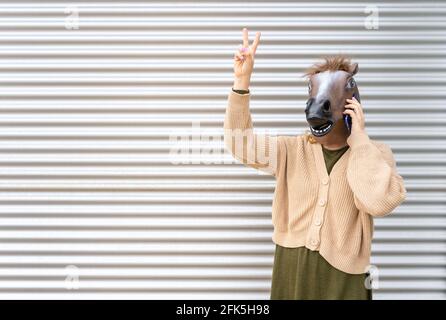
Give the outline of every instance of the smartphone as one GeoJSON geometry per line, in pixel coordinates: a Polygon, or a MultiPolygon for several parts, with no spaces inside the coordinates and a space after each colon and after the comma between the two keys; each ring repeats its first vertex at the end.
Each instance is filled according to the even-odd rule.
{"type": "MultiPolygon", "coordinates": [[[[352,122],[351,116],[349,115],[344,115],[344,123],[347,128],[349,132],[351,132],[352,122]]],[[[360,100],[359,96],[355,93],[354,92],[353,96],[359,103],[360,101],[360,100]]]]}

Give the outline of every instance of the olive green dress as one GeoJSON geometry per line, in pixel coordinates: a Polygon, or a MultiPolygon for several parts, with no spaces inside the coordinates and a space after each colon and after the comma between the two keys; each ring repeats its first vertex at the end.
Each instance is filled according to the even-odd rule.
{"type": "MultiPolygon", "coordinates": [[[[349,274],[339,270],[330,265],[317,251],[313,251],[305,247],[291,248],[283,247],[276,244],[271,289],[271,299],[276,300],[282,299],[287,300],[338,300],[342,299],[355,300],[372,300],[372,292],[364,286],[367,274],[349,274]]],[[[347,151],[349,146],[344,147],[336,150],[330,150],[322,148],[327,169],[329,175],[331,170],[338,159],[347,151]]]]}

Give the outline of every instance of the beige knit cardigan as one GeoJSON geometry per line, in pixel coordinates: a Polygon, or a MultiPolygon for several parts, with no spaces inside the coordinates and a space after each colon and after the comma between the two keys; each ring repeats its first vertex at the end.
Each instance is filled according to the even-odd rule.
{"type": "Polygon", "coordinates": [[[251,115],[249,110],[250,94],[240,94],[230,90],[224,124],[225,145],[234,157],[246,165],[271,174],[276,178],[276,183],[272,207],[272,221],[274,228],[272,238],[273,242],[285,247],[306,247],[311,250],[317,251],[333,266],[339,270],[352,274],[365,273],[369,267],[373,232],[373,218],[387,215],[405,200],[406,192],[402,177],[398,174],[391,149],[386,144],[370,139],[366,133],[350,135],[347,141],[350,147],[335,164],[330,175],[327,174],[321,144],[312,141],[308,135],[284,136],[253,132],[251,115]]]}

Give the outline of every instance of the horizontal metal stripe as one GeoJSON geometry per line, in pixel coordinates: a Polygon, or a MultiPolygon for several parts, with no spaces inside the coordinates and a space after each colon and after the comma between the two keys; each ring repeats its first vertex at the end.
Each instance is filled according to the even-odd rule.
{"type": "MultiPolygon", "coordinates": [[[[0,203],[4,204],[11,203],[23,204],[44,203],[65,203],[69,204],[96,203],[108,203],[112,204],[117,203],[129,204],[160,203],[201,203],[213,203],[217,204],[221,202],[238,203],[272,203],[271,194],[267,193],[251,192],[238,192],[236,198],[230,192],[214,192],[200,191],[187,193],[175,191],[168,192],[160,191],[156,193],[143,191],[139,192],[97,192],[93,193],[89,192],[57,192],[57,199],[52,192],[28,192],[27,194],[10,192],[9,194],[4,192],[0,194],[0,203]]],[[[426,201],[433,203],[445,204],[444,192],[431,192],[427,193],[415,192],[410,192],[407,197],[407,203],[414,203],[426,201]]]]}
{"type": "MultiPolygon", "coordinates": [[[[187,86],[179,84],[173,84],[171,88],[160,86],[120,86],[114,90],[110,90],[110,87],[104,86],[79,86],[75,87],[63,86],[58,86],[56,91],[55,87],[47,86],[43,86],[31,88],[16,86],[3,91],[2,96],[9,98],[32,99],[55,97],[56,98],[64,98],[75,97],[92,99],[110,97],[114,97],[122,99],[143,98],[169,98],[174,94],[178,96],[190,99],[194,99],[197,94],[196,92],[199,87],[202,96],[207,97],[212,96],[227,99],[228,89],[215,89],[212,87],[205,88],[202,83],[197,83],[195,86],[191,85],[187,86]]],[[[426,87],[414,86],[409,91],[407,87],[394,87],[394,89],[390,89],[386,86],[375,86],[367,90],[367,94],[362,95],[363,98],[394,98],[402,95],[411,98],[424,99],[420,92],[436,98],[444,98],[446,95],[444,91],[444,86],[439,85],[433,86],[426,87]]],[[[283,95],[287,98],[295,98],[305,102],[306,96],[303,88],[299,91],[292,87],[287,88],[282,86],[273,87],[258,89],[261,93],[257,94],[257,98],[269,98],[283,95]]]]}
{"type": "MultiPolygon", "coordinates": [[[[284,19],[271,20],[264,22],[259,21],[249,16],[245,16],[237,18],[232,18],[233,22],[227,22],[226,18],[216,16],[212,18],[194,17],[195,22],[183,21],[178,21],[176,28],[181,28],[181,30],[199,30],[204,27],[211,27],[216,30],[234,29],[235,24],[244,25],[248,25],[253,29],[262,29],[267,28],[275,30],[310,30],[312,31],[317,30],[332,31],[334,27],[343,30],[356,30],[359,28],[364,28],[364,18],[340,18],[335,21],[329,18],[320,17],[316,17],[311,20],[306,20],[299,17],[299,21],[290,20],[286,21],[288,26],[284,27],[284,19]]],[[[151,22],[144,19],[121,19],[118,21],[101,17],[82,17],[82,27],[91,31],[101,31],[105,29],[109,32],[113,31],[132,30],[138,31],[146,29],[159,28],[172,29],[171,24],[163,19],[150,18],[151,22]]],[[[34,32],[37,30],[45,31],[52,30],[60,31],[64,26],[65,20],[60,15],[56,18],[50,18],[44,19],[32,18],[28,19],[22,18],[11,18],[13,19],[2,18],[3,22],[0,22],[0,30],[7,30],[13,27],[16,31],[23,31],[34,32]]],[[[446,26],[443,17],[432,17],[428,20],[415,16],[410,21],[406,18],[392,17],[381,18],[380,26],[386,30],[397,30],[413,28],[417,30],[435,30],[446,26]]]]}
{"type": "MultiPolygon", "coordinates": [[[[131,45],[114,47],[110,48],[112,45],[96,45],[91,44],[87,46],[71,45],[67,45],[58,47],[55,45],[41,45],[36,44],[32,46],[19,45],[11,46],[2,45],[2,50],[0,53],[0,57],[4,56],[9,58],[19,56],[30,57],[28,56],[36,57],[73,56],[73,51],[80,51],[75,54],[79,57],[84,56],[100,58],[111,56],[136,57],[169,57],[169,52],[176,51],[180,51],[185,58],[189,57],[202,58],[213,58],[218,57],[223,58],[233,54],[234,50],[229,48],[224,52],[220,47],[209,45],[202,48],[195,46],[196,50],[186,46],[172,45],[163,47],[159,45],[131,45]]],[[[401,58],[436,59],[441,58],[444,54],[445,46],[425,44],[421,50],[418,46],[412,46],[408,44],[396,46],[389,45],[381,46],[377,44],[373,46],[369,45],[362,45],[349,46],[347,43],[342,51],[347,51],[356,58],[369,59],[388,57],[401,58]]],[[[293,49],[288,49],[290,45],[285,46],[281,49],[272,49],[264,48],[262,54],[264,58],[274,58],[278,59],[296,57],[321,56],[331,54],[339,54],[339,44],[330,45],[328,44],[322,49],[318,50],[314,49],[314,45],[302,45],[293,49]]],[[[133,70],[139,70],[144,68],[135,66],[133,70]]],[[[414,69],[419,67],[409,66],[408,69],[414,69]]],[[[101,70],[100,66],[96,66],[96,70],[101,70]]],[[[119,66],[111,69],[120,69],[119,66]]],[[[181,67],[187,70],[187,66],[181,67]]],[[[78,70],[83,68],[80,65],[78,70]]],[[[173,68],[178,68],[178,66],[173,66],[173,68]]]]}
{"type": "MultiPolygon", "coordinates": [[[[57,126],[27,127],[27,130],[17,130],[17,127],[11,126],[12,127],[4,126],[0,127],[0,136],[4,139],[49,140],[56,140],[67,139],[69,142],[77,139],[101,139],[100,146],[104,139],[109,140],[118,140],[125,141],[129,139],[138,140],[144,139],[149,141],[161,139],[169,140],[171,138],[181,142],[181,138],[193,141],[192,135],[199,133],[205,137],[211,137],[217,141],[221,142],[223,138],[223,134],[222,130],[205,129],[202,131],[198,131],[198,122],[195,127],[193,124],[188,127],[161,126],[157,127],[153,126],[105,126],[101,127],[89,126],[73,126],[69,127],[57,126]]],[[[385,141],[397,137],[406,140],[406,146],[408,140],[414,140],[414,145],[411,146],[413,150],[417,150],[417,144],[420,144],[420,149],[423,150],[422,143],[426,142],[427,146],[432,148],[432,144],[441,143],[446,134],[440,125],[434,128],[424,127],[417,127],[417,131],[410,127],[402,128],[390,126],[378,128],[368,128],[370,139],[381,140],[385,141]]],[[[274,128],[268,127],[262,128],[259,125],[255,133],[287,135],[303,134],[307,129],[297,127],[283,128],[274,128]]],[[[444,149],[440,144],[438,150],[444,149]]],[[[147,149],[151,145],[147,142],[147,149]]],[[[167,142],[170,146],[173,141],[167,142]]]]}
{"type": "MultiPolygon", "coordinates": [[[[138,3],[123,3],[109,2],[103,3],[97,2],[92,4],[87,1],[78,1],[79,5],[83,8],[85,13],[97,13],[102,14],[106,13],[123,15],[127,13],[137,14],[146,13],[166,13],[172,16],[176,16],[179,11],[182,15],[188,12],[209,12],[230,14],[236,12],[254,13],[255,11],[268,13],[268,17],[274,13],[281,12],[289,14],[294,12],[299,15],[303,13],[313,13],[322,14],[326,12],[330,13],[338,13],[341,8],[342,13],[346,15],[364,8],[365,4],[357,1],[344,1],[337,3],[315,3],[310,1],[304,2],[282,1],[271,3],[260,1],[247,3],[242,6],[235,2],[224,3],[216,1],[207,1],[199,6],[190,1],[170,3],[159,1],[148,4],[138,3]]],[[[433,1],[428,1],[421,3],[413,2],[403,3],[396,1],[376,1],[377,5],[381,5],[388,12],[392,12],[399,15],[406,13],[427,13],[432,15],[446,12],[446,5],[433,1]]],[[[65,8],[68,4],[52,3],[47,1],[31,7],[28,0],[21,3],[17,1],[13,4],[9,3],[1,3],[0,8],[11,17],[13,12],[44,13],[60,13],[60,8],[65,8]]]]}
{"type": "MultiPolygon", "coordinates": [[[[32,239],[35,240],[76,240],[89,241],[96,240],[151,241],[216,241],[220,242],[225,241],[271,241],[271,228],[265,228],[265,232],[260,229],[250,230],[242,229],[210,230],[209,228],[204,230],[199,228],[162,230],[158,228],[154,230],[147,227],[143,230],[108,230],[93,230],[93,231],[82,229],[74,231],[67,228],[63,229],[59,228],[55,230],[46,228],[40,228],[46,232],[35,230],[22,230],[18,231],[6,230],[2,230],[0,237],[3,241],[18,240],[24,241],[32,239]]],[[[374,234],[376,242],[383,241],[406,241],[410,242],[419,241],[442,241],[446,240],[446,231],[442,230],[400,230],[396,229],[394,230],[376,230],[374,234]]]]}
{"type": "MultiPolygon", "coordinates": [[[[247,281],[230,280],[226,279],[221,281],[215,280],[202,280],[198,282],[195,280],[182,280],[174,279],[170,281],[166,280],[146,280],[142,279],[132,280],[125,279],[121,280],[115,280],[111,279],[106,281],[83,279],[79,285],[79,291],[104,290],[123,290],[127,291],[140,290],[155,291],[162,290],[183,291],[185,287],[191,290],[198,290],[203,292],[209,290],[215,291],[226,290],[230,290],[265,291],[269,290],[268,284],[269,280],[255,280],[247,281]]],[[[0,290],[29,289],[33,288],[37,289],[46,290],[50,289],[55,290],[66,290],[67,285],[64,279],[42,281],[34,280],[23,281],[17,280],[0,281],[0,290]]],[[[441,291],[441,282],[425,280],[421,282],[399,281],[379,281],[380,290],[392,289],[393,290],[418,290],[422,291],[435,290],[441,291]]]]}
{"type": "MultiPolygon", "coordinates": [[[[169,244],[161,243],[122,243],[118,242],[112,243],[77,243],[65,244],[48,242],[44,243],[37,243],[30,242],[26,243],[15,243],[3,244],[0,250],[1,254],[24,255],[81,255],[96,254],[100,255],[105,254],[119,255],[168,254],[201,254],[205,255],[214,254],[236,255],[241,254],[246,254],[251,256],[255,254],[267,255],[274,253],[274,246],[270,243],[241,243],[237,244],[231,243],[173,243],[169,244]]],[[[408,245],[404,243],[383,243],[373,244],[372,251],[375,256],[394,254],[398,255],[403,254],[421,255],[432,254],[446,254],[446,244],[441,242],[434,242],[432,243],[412,243],[408,245]]]]}
{"type": "MultiPolygon", "coordinates": [[[[180,163],[177,165],[172,164],[169,166],[107,166],[94,166],[90,165],[82,166],[49,167],[41,166],[10,166],[7,168],[0,167],[0,176],[4,179],[21,178],[40,178],[44,179],[55,178],[68,178],[83,179],[87,178],[91,179],[96,178],[101,179],[108,178],[112,179],[123,178],[132,178],[136,179],[153,178],[159,178],[163,177],[170,178],[174,177],[181,178],[187,178],[191,176],[199,178],[213,178],[217,177],[238,178],[247,178],[256,179],[262,176],[253,169],[245,169],[242,165],[234,163],[223,165],[219,162],[213,166],[198,162],[195,164],[190,164],[184,165],[180,163]]],[[[419,166],[413,167],[402,167],[397,170],[403,176],[411,179],[415,178],[430,179],[443,179],[446,175],[446,171],[443,167],[419,166]]]]}
{"type": "MultiPolygon", "coordinates": [[[[0,120],[0,125],[57,125],[61,126],[80,125],[86,125],[93,124],[98,126],[105,125],[127,125],[130,123],[136,126],[142,124],[150,125],[171,124],[186,125],[195,122],[208,125],[222,124],[222,115],[183,113],[179,112],[175,115],[159,112],[154,119],[150,114],[144,113],[132,113],[134,114],[113,113],[101,114],[89,113],[34,113],[29,112],[25,114],[3,114],[0,120]]],[[[446,115],[427,112],[423,114],[423,119],[420,119],[420,114],[407,112],[403,114],[390,112],[385,115],[376,115],[372,114],[367,116],[367,121],[370,126],[395,124],[396,123],[400,126],[415,124],[433,126],[446,124],[446,115]]],[[[289,115],[285,119],[284,115],[256,115],[255,120],[259,124],[264,123],[273,122],[277,125],[284,124],[293,124],[298,123],[302,126],[305,123],[301,112],[289,115]]]]}
{"type": "MultiPolygon", "coordinates": [[[[131,32],[119,31],[106,32],[94,31],[82,31],[82,27],[67,37],[67,30],[61,29],[61,31],[54,31],[50,32],[42,31],[38,33],[21,31],[10,31],[2,32],[0,29],[0,44],[5,43],[9,44],[31,43],[35,42],[41,45],[55,43],[78,43],[87,44],[92,42],[96,44],[107,43],[113,44],[118,43],[126,44],[133,43],[142,43],[146,44],[155,43],[164,43],[173,42],[193,45],[204,43],[234,43],[234,36],[236,31],[229,32],[216,30],[195,32],[191,31],[166,31],[162,30],[150,31],[135,31],[131,32]]],[[[389,42],[393,45],[402,44],[438,43],[442,45],[446,38],[446,34],[441,30],[436,30],[428,32],[410,30],[403,34],[401,32],[389,31],[384,31],[379,34],[372,33],[365,29],[358,31],[324,31],[272,31],[268,31],[268,41],[270,45],[289,43],[291,38],[299,38],[301,42],[308,44],[315,44],[323,41],[327,43],[335,43],[341,41],[347,44],[363,43],[369,45],[376,43],[382,45],[389,42]]]]}
{"type": "MultiPolygon", "coordinates": [[[[79,153],[79,157],[88,155],[102,153],[109,155],[115,154],[119,156],[128,152],[134,154],[162,152],[167,153],[171,151],[172,147],[172,143],[168,143],[161,137],[150,137],[150,144],[146,140],[131,137],[121,138],[88,137],[84,138],[57,139],[57,137],[34,138],[12,138],[8,137],[0,140],[0,151],[3,153],[13,153],[28,154],[30,153],[43,154],[53,153],[59,155],[70,153],[79,153]]],[[[393,156],[397,159],[404,156],[409,153],[414,153],[422,151],[425,153],[430,153],[435,156],[444,153],[446,146],[432,139],[427,139],[420,141],[420,139],[412,139],[402,140],[386,139],[385,142],[395,151],[399,151],[393,156]]],[[[219,134],[217,139],[212,139],[204,143],[198,139],[187,139],[187,134],[178,129],[184,138],[184,140],[175,141],[174,146],[181,147],[186,146],[192,151],[202,150],[204,152],[223,148],[223,135],[219,134]]]]}
{"type": "MultiPolygon", "coordinates": [[[[4,293],[0,292],[0,299],[36,299],[35,293],[38,293],[40,299],[56,300],[107,299],[149,299],[162,300],[166,299],[185,300],[269,300],[269,292],[259,292],[259,290],[252,292],[218,292],[213,291],[205,292],[171,292],[155,291],[137,292],[127,292],[123,290],[114,292],[99,290],[95,293],[81,292],[74,290],[67,290],[56,292],[44,292],[40,290],[21,291],[17,291],[4,293]]],[[[412,291],[405,290],[403,291],[397,291],[377,292],[373,295],[373,299],[384,300],[400,299],[417,300],[443,300],[443,292],[434,292],[412,291]]]]}
{"type": "MultiPolygon", "coordinates": [[[[211,179],[204,181],[188,182],[173,180],[170,182],[150,180],[144,182],[136,180],[108,181],[101,182],[85,180],[77,183],[66,179],[63,182],[59,181],[37,182],[33,181],[29,182],[24,182],[13,180],[1,179],[4,180],[0,184],[0,192],[33,192],[37,191],[48,192],[80,192],[87,191],[91,192],[122,191],[162,191],[207,192],[211,191],[252,192],[273,192],[274,188],[273,181],[266,183],[260,181],[235,183],[216,182],[211,179]]],[[[418,191],[435,191],[439,192],[443,191],[446,186],[446,182],[442,181],[416,181],[408,180],[405,186],[409,192],[418,191]]]]}
{"type": "MultiPolygon", "coordinates": [[[[267,3],[261,1],[247,3],[241,6],[234,2],[224,3],[211,3],[211,0],[198,6],[191,2],[182,4],[178,3],[172,3],[154,2],[150,4],[124,3],[89,4],[88,2],[78,2],[80,6],[85,14],[93,13],[98,14],[119,14],[119,16],[125,16],[125,14],[140,15],[145,14],[157,16],[163,13],[175,16],[179,13],[183,15],[189,12],[198,13],[230,14],[239,13],[255,14],[256,12],[269,14],[267,16],[272,16],[276,13],[283,13],[288,15],[294,13],[300,16],[306,13],[313,13],[319,15],[326,13],[332,14],[334,13],[339,14],[340,9],[345,16],[355,13],[363,13],[366,4],[355,1],[345,1],[334,4],[326,3],[303,2],[299,3],[285,1],[281,2],[267,3]]],[[[445,13],[446,9],[445,5],[437,2],[423,2],[423,4],[413,2],[402,4],[399,2],[386,2],[378,1],[375,3],[381,5],[386,12],[401,15],[412,13],[419,15],[425,14],[438,15],[445,13]]],[[[61,14],[60,8],[65,8],[67,4],[53,4],[48,3],[41,3],[37,6],[31,6],[19,3],[9,4],[3,3],[0,7],[10,18],[15,13],[22,13],[37,14],[44,13],[61,14]]]]}
{"type": "MultiPolygon", "coordinates": [[[[106,218],[83,218],[71,219],[67,217],[62,219],[58,219],[53,217],[47,218],[41,217],[36,222],[34,217],[28,218],[10,218],[0,217],[0,227],[1,231],[20,230],[26,231],[31,230],[76,230],[80,231],[99,230],[133,231],[144,230],[201,230],[205,231],[208,229],[225,231],[230,229],[237,230],[248,229],[253,226],[259,230],[271,229],[269,217],[262,218],[254,217],[247,218],[242,216],[229,219],[221,217],[210,218],[200,217],[181,218],[177,217],[162,219],[157,217],[145,218],[130,218],[126,219],[106,218]]],[[[424,218],[414,218],[400,217],[394,213],[393,217],[385,219],[389,221],[380,220],[375,222],[375,230],[411,230],[416,229],[420,231],[424,229],[441,230],[445,230],[446,223],[444,217],[424,218]]]]}
{"type": "MultiPolygon", "coordinates": [[[[140,255],[131,254],[125,255],[115,255],[105,254],[89,255],[85,253],[77,255],[20,255],[3,254],[0,258],[0,265],[18,263],[23,265],[30,264],[42,265],[51,264],[64,264],[68,265],[72,264],[81,266],[84,264],[107,265],[175,265],[177,264],[185,266],[206,265],[212,266],[225,265],[239,266],[240,265],[271,265],[273,261],[273,257],[269,254],[262,255],[258,254],[254,256],[238,255],[215,254],[211,256],[207,255],[189,254],[178,254],[174,255],[158,254],[155,252],[150,254],[140,255]]],[[[408,255],[400,254],[397,261],[391,256],[382,255],[372,257],[372,264],[384,265],[427,266],[440,266],[446,264],[446,257],[441,254],[433,254],[429,256],[421,255],[408,255]]]]}
{"type": "MultiPolygon", "coordinates": [[[[154,55],[160,53],[165,49],[174,48],[161,45],[155,47],[147,46],[130,47],[125,45],[111,48],[102,46],[96,47],[109,50],[100,57],[84,56],[86,50],[92,46],[77,46],[76,55],[65,56],[65,53],[73,52],[74,46],[62,46],[54,53],[61,52],[61,57],[54,57],[50,60],[41,56],[42,49],[47,48],[52,50],[60,47],[54,46],[24,46],[3,46],[4,49],[20,49],[32,56],[32,61],[18,55],[7,56],[8,50],[2,51],[0,54],[5,55],[0,62],[2,68],[11,64],[24,69],[32,67],[37,68],[41,65],[45,67],[52,67],[59,74],[69,72],[60,66],[73,68],[72,72],[84,74],[87,67],[105,69],[108,75],[120,70],[119,75],[124,77],[127,67],[131,71],[141,74],[145,72],[149,75],[160,73],[164,70],[188,70],[192,74],[228,71],[232,66],[227,60],[228,54],[233,53],[233,45],[213,46],[185,46],[175,45],[181,57],[167,52],[158,56],[156,60],[154,55]],[[132,53],[138,55],[139,51],[135,50],[141,48],[151,48],[145,57],[140,57],[131,55],[113,56],[120,52],[127,53],[121,49],[133,49],[132,53]],[[215,64],[216,58],[221,59],[221,63],[215,64]],[[191,56],[190,53],[197,53],[196,57],[191,56]],[[219,48],[219,53],[215,49],[219,48]],[[94,65],[95,62],[101,63],[94,65]]],[[[392,77],[406,73],[435,75],[444,72],[445,66],[441,57],[422,60],[418,57],[411,58],[399,57],[376,57],[372,59],[368,59],[355,55],[355,61],[361,65],[361,77],[383,74],[392,77]]],[[[288,56],[294,50],[288,49],[292,44],[286,46],[282,52],[276,46],[268,46],[262,47],[263,52],[257,51],[259,57],[256,62],[256,78],[267,72],[273,76],[277,74],[304,71],[315,62],[315,58],[296,53],[295,58],[288,56]],[[272,52],[280,54],[281,59],[269,57],[266,53],[272,52]]],[[[44,75],[46,71],[42,67],[37,75],[44,75]]],[[[398,47],[386,46],[382,50],[398,47]]],[[[408,46],[407,48],[416,49],[416,46],[408,46]]],[[[94,72],[95,76],[99,77],[102,75],[94,72]]],[[[298,46],[305,48],[305,43],[298,46]]],[[[12,73],[16,76],[24,74],[12,73]]],[[[295,81],[301,81],[297,77],[295,81]]]]}
{"type": "MultiPolygon", "coordinates": [[[[117,228],[122,227],[123,229],[130,228],[150,228],[187,229],[191,227],[198,228],[218,228],[225,229],[233,227],[234,229],[239,228],[253,227],[260,228],[270,228],[270,217],[260,218],[233,217],[229,218],[213,218],[203,217],[192,220],[187,218],[175,218],[174,223],[171,218],[161,218],[157,217],[149,218],[127,218],[123,217],[117,218],[60,218],[55,217],[34,219],[35,218],[8,218],[0,217],[0,229],[15,227],[19,229],[23,228],[40,227],[61,227],[59,228],[70,227],[101,228],[113,227],[117,228]]],[[[446,220],[443,218],[399,218],[398,215],[391,215],[385,219],[376,219],[375,224],[378,229],[382,227],[389,228],[411,228],[415,227],[424,228],[429,227],[438,228],[442,228],[446,227],[446,220]]]]}
{"type": "MultiPolygon", "coordinates": [[[[195,83],[198,85],[221,85],[228,82],[228,76],[218,76],[215,74],[190,74],[184,75],[184,71],[177,75],[173,74],[168,76],[160,77],[155,75],[148,77],[143,74],[137,76],[133,75],[128,76],[126,75],[117,76],[112,74],[99,77],[94,77],[80,72],[76,74],[66,75],[60,73],[40,77],[36,77],[25,74],[18,76],[9,76],[5,73],[4,78],[0,77],[1,85],[4,89],[14,86],[18,88],[20,86],[31,89],[35,86],[42,89],[46,86],[50,85],[55,91],[63,86],[73,90],[85,85],[90,88],[101,87],[108,85],[119,88],[129,85],[156,85],[163,84],[173,86],[180,84],[184,84],[188,86],[195,83]]],[[[364,88],[364,92],[375,86],[394,84],[410,86],[410,87],[416,86],[418,90],[422,84],[429,89],[437,85],[444,85],[446,82],[446,76],[441,74],[437,76],[426,76],[422,74],[415,75],[409,73],[406,75],[398,75],[398,77],[387,77],[383,75],[384,78],[366,77],[361,77],[361,88],[364,88]]],[[[298,79],[295,71],[288,74],[279,74],[274,77],[267,75],[257,77],[254,85],[259,86],[280,86],[281,88],[299,83],[299,88],[295,88],[296,92],[306,91],[306,86],[301,85],[306,81],[304,78],[298,79]]],[[[12,67],[9,63],[8,68],[12,67]]],[[[34,68],[30,65],[30,69],[34,68]]]]}
{"type": "MultiPolygon", "coordinates": [[[[4,165],[19,166],[39,166],[43,165],[66,166],[89,164],[94,165],[121,165],[125,164],[130,166],[135,165],[165,165],[174,164],[172,159],[164,153],[135,153],[129,152],[125,154],[117,154],[109,152],[105,153],[77,153],[73,152],[69,153],[44,153],[22,152],[18,153],[6,152],[2,152],[2,158],[0,158],[0,166],[4,165]]],[[[199,161],[204,164],[209,163],[213,163],[218,164],[219,160],[223,163],[229,163],[231,160],[230,155],[222,155],[225,149],[222,148],[218,149],[208,149],[207,152],[217,151],[218,155],[212,154],[204,154],[203,150],[195,150],[197,154],[183,154],[179,152],[174,160],[176,164],[183,162],[187,165],[187,160],[191,160],[190,163],[193,164],[199,161]]],[[[446,165],[446,160],[443,154],[439,153],[431,153],[425,152],[423,161],[420,161],[419,154],[401,154],[395,157],[399,164],[407,166],[413,164],[420,166],[428,164],[431,165],[446,165]]],[[[182,146],[185,150],[189,150],[187,143],[182,146]]],[[[170,147],[175,151],[174,147],[170,147]]]]}
{"type": "MultiPolygon", "coordinates": [[[[263,217],[271,215],[271,203],[263,205],[259,204],[243,204],[225,203],[217,206],[206,204],[185,204],[179,207],[174,204],[160,204],[148,205],[134,204],[130,205],[108,204],[81,205],[61,204],[36,204],[31,206],[22,204],[12,205],[0,205],[0,217],[71,217],[75,216],[80,218],[84,216],[93,217],[102,217],[106,216],[115,217],[119,217],[123,215],[126,217],[161,217],[167,216],[178,217],[184,216],[197,218],[200,217],[263,217]]],[[[392,215],[386,218],[392,218],[394,214],[400,217],[440,217],[445,215],[444,204],[415,204],[411,203],[397,208],[392,215]]]]}
{"type": "MultiPolygon", "coordinates": [[[[271,278],[271,266],[260,266],[257,268],[234,267],[228,266],[212,268],[184,267],[180,266],[175,267],[113,267],[85,266],[78,269],[80,276],[102,278],[113,278],[117,277],[130,278],[169,278],[186,278],[191,279],[208,278],[216,278],[221,279],[232,278],[246,279],[257,278],[271,278]]],[[[394,279],[398,278],[403,279],[439,278],[444,277],[446,271],[440,267],[411,268],[403,269],[388,267],[383,267],[379,268],[379,279],[394,279]]],[[[63,267],[47,267],[31,268],[23,266],[18,266],[13,268],[5,267],[0,268],[3,278],[24,276],[33,277],[58,277],[67,275],[67,270],[63,267]]]]}

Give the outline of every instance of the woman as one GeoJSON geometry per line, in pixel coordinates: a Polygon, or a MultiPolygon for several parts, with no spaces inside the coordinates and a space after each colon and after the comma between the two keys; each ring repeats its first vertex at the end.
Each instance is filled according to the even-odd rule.
{"type": "Polygon", "coordinates": [[[247,28],[243,32],[243,46],[234,54],[234,84],[229,94],[224,126],[226,146],[236,158],[246,165],[272,174],[277,179],[273,202],[272,219],[274,230],[272,238],[276,245],[271,288],[271,299],[371,299],[371,289],[367,285],[367,273],[370,267],[371,242],[373,234],[373,218],[387,215],[405,200],[406,192],[402,178],[397,172],[392,152],[386,144],[370,139],[365,131],[364,114],[359,99],[359,95],[353,76],[359,68],[343,57],[328,58],[324,64],[314,66],[309,70],[310,84],[306,115],[312,133],[295,136],[274,136],[253,133],[249,104],[250,95],[249,88],[255,54],[260,41],[260,33],[256,34],[253,44],[249,45],[247,28]]]}

